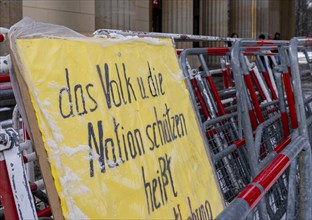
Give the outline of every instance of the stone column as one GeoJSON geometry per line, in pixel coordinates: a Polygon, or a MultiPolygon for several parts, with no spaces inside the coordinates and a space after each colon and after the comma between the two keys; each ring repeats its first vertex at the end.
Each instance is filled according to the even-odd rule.
{"type": "Polygon", "coordinates": [[[122,30],[143,31],[149,31],[151,23],[151,1],[143,0],[95,0],[95,29],[118,29],[122,30]]]}
{"type": "MultiPolygon", "coordinates": [[[[162,32],[165,33],[191,34],[193,34],[193,0],[162,0],[162,32]]],[[[179,48],[183,48],[192,47],[192,43],[178,43],[177,46],[179,48]]]]}
{"type": "MultiPolygon", "coordinates": [[[[14,24],[17,22],[22,19],[22,0],[1,0],[0,3],[0,27],[9,28],[14,24]]],[[[10,52],[9,51],[6,44],[4,43],[0,43],[0,56],[5,55],[6,55],[10,52]]]]}
{"type": "Polygon", "coordinates": [[[251,38],[256,37],[256,34],[255,27],[252,26],[255,25],[256,21],[256,9],[255,11],[256,4],[256,0],[238,0],[232,1],[230,0],[230,7],[229,12],[230,10],[229,22],[230,32],[236,32],[240,38],[251,38]]]}
{"type": "MultiPolygon", "coordinates": [[[[229,2],[232,0],[217,0],[219,1],[211,0],[201,0],[200,22],[201,21],[200,28],[201,26],[200,34],[210,36],[218,36],[227,37],[229,34],[229,2]]],[[[223,42],[206,42],[201,45],[207,47],[223,47],[225,43],[223,42]]],[[[220,65],[220,57],[209,57],[207,60],[208,63],[212,65],[220,65]]]]}

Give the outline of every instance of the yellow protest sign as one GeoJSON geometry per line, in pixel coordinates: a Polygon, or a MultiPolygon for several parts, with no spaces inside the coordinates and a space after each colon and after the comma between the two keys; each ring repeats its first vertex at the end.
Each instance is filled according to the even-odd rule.
{"type": "Polygon", "coordinates": [[[50,164],[55,186],[59,196],[64,217],[70,219],[74,218],[79,219],[187,219],[210,219],[222,211],[223,204],[208,157],[188,92],[185,85],[172,42],[168,40],[134,38],[124,40],[98,39],[20,39],[16,41],[19,60],[31,99],[50,164]]]}

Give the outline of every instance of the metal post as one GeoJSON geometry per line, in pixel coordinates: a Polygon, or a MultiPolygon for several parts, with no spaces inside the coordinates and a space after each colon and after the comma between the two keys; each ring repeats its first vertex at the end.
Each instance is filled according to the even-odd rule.
{"type": "MultiPolygon", "coordinates": [[[[300,73],[298,59],[298,43],[304,44],[308,39],[293,38],[290,42],[289,52],[290,56],[290,63],[292,74],[293,80],[294,94],[296,106],[296,111],[299,124],[299,134],[308,139],[308,134],[307,130],[306,117],[304,107],[303,97],[301,85],[300,73]]],[[[300,214],[300,218],[305,219],[311,218],[312,210],[312,187],[311,189],[312,177],[311,173],[312,165],[311,150],[311,146],[308,146],[302,153],[300,160],[300,171],[302,175],[300,181],[300,210],[301,210],[300,214]]]]}
{"type": "MultiPolygon", "coordinates": [[[[253,180],[236,198],[225,210],[215,218],[219,220],[236,219],[245,219],[248,215],[259,202],[266,192],[268,192],[277,180],[285,171],[289,166],[292,161],[296,159],[301,151],[309,146],[309,142],[304,138],[302,136],[298,136],[271,162],[269,166],[259,173],[253,180]]],[[[268,215],[264,218],[260,215],[260,219],[268,219],[268,215]]],[[[310,212],[310,217],[301,219],[310,219],[311,213],[310,212]]]]}
{"type": "MultiPolygon", "coordinates": [[[[4,157],[2,152],[0,152],[0,190],[1,202],[3,207],[4,215],[7,219],[17,220],[18,219],[18,215],[17,210],[15,204],[14,197],[12,191],[11,185],[10,184],[10,180],[8,176],[6,163],[5,162],[4,157]]],[[[3,139],[1,133],[0,136],[0,140],[1,144],[3,144],[5,140],[3,139]]]]}
{"type": "Polygon", "coordinates": [[[256,164],[257,159],[255,154],[254,147],[254,143],[251,124],[248,111],[247,103],[247,99],[244,87],[243,79],[243,75],[240,68],[241,64],[240,59],[239,61],[240,55],[240,40],[239,40],[232,46],[231,57],[232,57],[231,62],[234,74],[235,83],[236,87],[236,94],[238,102],[238,106],[240,106],[241,112],[240,111],[241,117],[243,130],[246,141],[246,143],[248,154],[248,160],[250,167],[252,176],[255,177],[257,173],[256,164]]]}
{"type": "Polygon", "coordinates": [[[275,76],[276,80],[277,88],[279,99],[279,107],[281,112],[281,116],[283,128],[284,135],[285,139],[290,133],[288,119],[286,108],[286,106],[284,98],[284,92],[282,84],[281,74],[282,73],[278,71],[280,70],[275,70],[275,76]]]}

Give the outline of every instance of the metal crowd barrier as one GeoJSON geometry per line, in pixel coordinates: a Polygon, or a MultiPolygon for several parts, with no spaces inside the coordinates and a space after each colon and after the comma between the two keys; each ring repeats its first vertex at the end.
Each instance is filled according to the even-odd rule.
{"type": "Polygon", "coordinates": [[[235,74],[235,81],[241,118],[244,118],[242,125],[248,150],[253,151],[250,156],[251,175],[253,179],[246,187],[216,219],[243,219],[247,218],[274,219],[280,219],[285,217],[288,219],[307,219],[311,218],[311,189],[308,188],[311,183],[311,175],[309,171],[311,168],[311,147],[308,140],[307,125],[300,120],[306,121],[306,109],[304,105],[301,88],[300,75],[298,68],[297,53],[294,49],[295,39],[293,39],[288,53],[288,47],[283,41],[275,42],[271,42],[267,41],[259,42],[251,40],[241,40],[234,44],[231,54],[232,67],[235,74]],[[248,105],[248,96],[244,79],[244,71],[243,64],[246,60],[242,55],[243,48],[247,46],[262,46],[270,44],[278,46],[278,54],[281,61],[280,66],[276,66],[274,69],[277,80],[277,87],[279,90],[279,113],[287,116],[281,119],[281,115],[277,115],[269,118],[258,125],[254,136],[248,105]],[[284,134],[280,133],[281,127],[285,127],[285,120],[290,121],[291,126],[291,130],[284,129],[284,134]],[[266,152],[265,158],[260,155],[262,146],[266,152]],[[263,126],[271,125],[268,131],[262,131],[263,126]],[[283,84],[279,80],[283,74],[283,84]],[[267,145],[273,148],[268,151],[267,145]],[[261,139],[267,139],[264,141],[258,141],[261,139]],[[282,101],[286,95],[285,102],[282,101]],[[275,121],[280,121],[276,125],[275,121]],[[268,134],[269,139],[265,138],[268,134]],[[283,90],[285,86],[285,93],[283,90]]]}

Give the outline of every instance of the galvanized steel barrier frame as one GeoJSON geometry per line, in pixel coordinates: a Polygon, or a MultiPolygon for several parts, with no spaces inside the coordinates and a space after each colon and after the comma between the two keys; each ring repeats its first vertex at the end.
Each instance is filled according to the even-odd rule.
{"type": "MultiPolygon", "coordinates": [[[[254,180],[237,197],[216,219],[247,218],[251,211],[260,201],[267,191],[271,188],[273,184],[282,174],[291,163],[291,177],[294,177],[294,172],[296,165],[293,161],[300,155],[301,164],[300,165],[302,175],[300,179],[300,218],[306,219],[311,218],[311,211],[312,189],[308,186],[312,183],[311,172],[311,147],[308,139],[306,123],[299,123],[298,136],[296,134],[296,130],[292,135],[292,140],[282,152],[276,156],[270,164],[254,178],[254,180]]],[[[252,130],[247,111],[248,111],[247,104],[244,98],[247,95],[243,91],[239,89],[243,83],[241,70],[240,49],[243,45],[247,45],[272,44],[272,42],[258,42],[251,40],[241,40],[235,43],[231,53],[232,57],[232,67],[235,73],[235,78],[237,89],[237,94],[239,101],[239,106],[241,109],[242,116],[247,119],[247,123],[242,123],[244,131],[252,137],[252,130]]],[[[296,110],[299,120],[306,120],[305,116],[299,71],[298,66],[297,53],[296,49],[298,44],[299,39],[292,39],[289,53],[291,57],[290,62],[292,72],[294,92],[294,97],[296,105],[296,110]]],[[[291,219],[294,218],[294,206],[288,202],[287,217],[291,219]]],[[[246,141],[247,146],[252,146],[253,141],[247,138],[246,141]]],[[[289,190],[288,197],[290,199],[294,197],[294,193],[289,190]]],[[[289,188],[294,187],[294,181],[289,181],[289,188]]],[[[275,42],[281,48],[284,42],[275,42]]]]}

